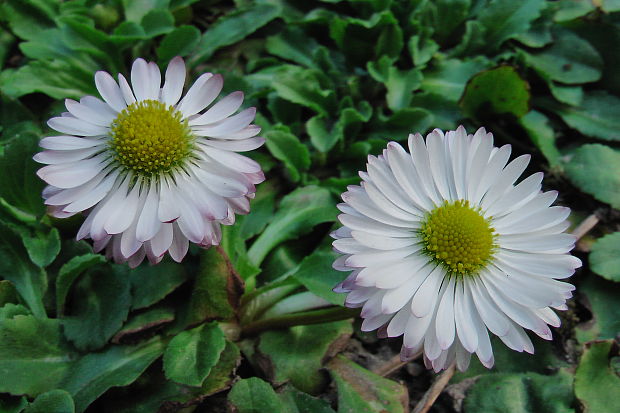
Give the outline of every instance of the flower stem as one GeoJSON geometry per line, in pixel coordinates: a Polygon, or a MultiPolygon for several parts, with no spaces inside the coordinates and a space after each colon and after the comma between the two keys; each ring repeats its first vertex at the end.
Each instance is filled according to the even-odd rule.
{"type": "Polygon", "coordinates": [[[332,307],[330,308],[322,309],[296,313],[288,314],[275,317],[258,320],[250,323],[242,327],[242,335],[247,336],[256,334],[268,329],[289,327],[299,325],[304,325],[321,323],[348,319],[359,315],[359,309],[353,309],[342,307],[332,307]]]}

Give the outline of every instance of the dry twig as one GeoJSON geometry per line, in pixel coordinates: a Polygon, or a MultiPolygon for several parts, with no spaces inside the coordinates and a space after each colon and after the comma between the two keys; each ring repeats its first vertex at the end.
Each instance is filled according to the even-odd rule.
{"type": "Polygon", "coordinates": [[[444,372],[440,374],[436,380],[426,392],[422,398],[415,407],[412,413],[424,413],[428,412],[438,397],[444,389],[454,374],[456,366],[454,361],[444,372]]]}
{"type": "Polygon", "coordinates": [[[401,360],[400,354],[396,355],[385,363],[372,370],[373,372],[381,376],[385,377],[398,370],[408,363],[418,358],[422,353],[421,351],[404,361],[401,360]]]}

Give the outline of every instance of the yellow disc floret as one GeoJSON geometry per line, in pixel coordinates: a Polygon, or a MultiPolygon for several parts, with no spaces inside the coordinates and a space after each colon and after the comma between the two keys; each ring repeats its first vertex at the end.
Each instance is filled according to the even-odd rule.
{"type": "Polygon", "coordinates": [[[179,165],[190,155],[194,139],[186,120],[182,119],[182,114],[171,106],[167,106],[163,103],[153,100],[144,100],[130,105],[119,114],[112,124],[110,146],[115,153],[115,158],[121,165],[142,175],[150,175],[161,172],[166,172],[179,165]]]}
{"type": "Polygon", "coordinates": [[[481,215],[479,208],[472,208],[467,200],[458,200],[453,202],[445,202],[442,206],[437,207],[428,214],[419,232],[424,245],[423,250],[450,273],[465,275],[475,274],[487,264],[495,249],[494,239],[495,233],[488,220],[481,215]]]}

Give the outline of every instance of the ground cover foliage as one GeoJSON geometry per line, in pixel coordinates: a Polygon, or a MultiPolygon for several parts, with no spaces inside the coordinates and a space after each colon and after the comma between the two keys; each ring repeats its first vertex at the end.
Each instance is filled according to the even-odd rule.
{"type": "Polygon", "coordinates": [[[368,154],[379,154],[389,140],[404,141],[409,133],[465,125],[470,133],[482,125],[495,134],[496,144],[512,143],[513,154],[532,153],[530,172],[546,171],[545,189],[560,189],[560,204],[572,207],[575,225],[593,213],[601,221],[576,247],[584,266],[571,280],[578,289],[550,343],[535,339],[536,355],[518,354],[495,342],[496,367],[488,371],[475,361],[466,373],[457,373],[431,410],[438,412],[619,412],[618,348],[620,280],[620,214],[620,112],[620,1],[610,0],[435,0],[300,1],[288,0],[229,1],[165,0],[5,0],[0,11],[0,412],[314,412],[405,412],[417,403],[435,377],[416,361],[385,378],[376,372],[399,351],[400,339],[382,340],[360,332],[355,312],[341,307],[344,297],[330,291],[344,276],[333,270],[329,233],[335,226],[336,202],[347,184],[357,184],[368,154]],[[185,57],[193,79],[205,70],[225,74],[225,91],[243,90],[247,106],[257,106],[266,147],[249,155],[263,166],[268,180],[260,186],[250,214],[224,230],[222,246],[205,250],[193,247],[183,263],[143,264],[135,270],[109,263],[86,243],[73,240],[82,217],[58,220],[46,216],[34,160],[38,140],[47,133],[46,119],[63,111],[62,100],[96,93],[92,76],[96,70],[125,73],[136,56],[154,60],[163,68],[176,54],[185,57]],[[314,310],[318,297],[334,306],[314,310]]]}

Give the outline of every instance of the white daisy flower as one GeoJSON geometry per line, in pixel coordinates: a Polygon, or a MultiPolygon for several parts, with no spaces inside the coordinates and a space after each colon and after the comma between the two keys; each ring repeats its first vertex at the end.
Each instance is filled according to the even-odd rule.
{"type": "Polygon", "coordinates": [[[548,325],[559,326],[561,321],[552,309],[566,310],[565,301],[572,296],[573,285],[555,280],[570,277],[581,264],[580,260],[568,254],[575,244],[575,236],[563,233],[568,227],[569,208],[551,205],[557,197],[557,191],[541,192],[542,173],[536,173],[514,185],[529,163],[530,155],[522,155],[507,164],[511,151],[510,144],[499,148],[493,146],[493,136],[481,128],[472,137],[461,127],[443,134],[438,128],[428,135],[425,142],[421,134],[409,135],[409,154],[397,143],[391,141],[380,157],[369,156],[366,172],[360,172],[361,186],[350,186],[342,196],[340,221],[344,226],[333,233],[335,250],[344,255],[335,260],[334,269],[352,272],[334,291],[347,293],[346,306],[361,307],[362,331],[378,330],[380,337],[395,337],[403,335],[402,358],[406,359],[423,350],[426,366],[437,371],[446,368],[455,360],[460,371],[468,367],[471,354],[475,352],[483,365],[489,368],[495,363],[487,329],[499,337],[510,349],[532,353],[534,348],[524,329],[528,329],[545,339],[552,339],[548,325]]]}
{"type": "Polygon", "coordinates": [[[77,239],[92,238],[96,252],[106,248],[106,256],[135,267],[147,256],[152,263],[158,263],[167,251],[177,263],[185,256],[190,241],[205,247],[219,244],[221,237],[220,224],[232,225],[236,215],[249,213],[249,200],[255,195],[255,185],[263,181],[264,176],[258,163],[237,153],[258,148],[265,140],[256,136],[261,129],[252,123],[256,108],[249,108],[233,115],[240,107],[244,97],[242,92],[231,93],[204,111],[218,97],[223,85],[223,76],[210,73],[202,74],[181,99],[187,71],[183,59],[176,57],[168,64],[162,88],[160,70],[156,64],[139,58],[133,64],[131,72],[131,87],[123,75],[118,74],[118,84],[109,73],[100,71],[95,74],[95,84],[103,99],[87,95],[79,101],[66,99],[67,112],[48,121],[48,125],[64,135],[44,137],[39,144],[45,150],[34,156],[35,161],[48,165],[38,170],[38,176],[49,184],[42,193],[51,214],[56,217],[67,217],[83,211],[88,215],[77,235],[77,239]]]}

